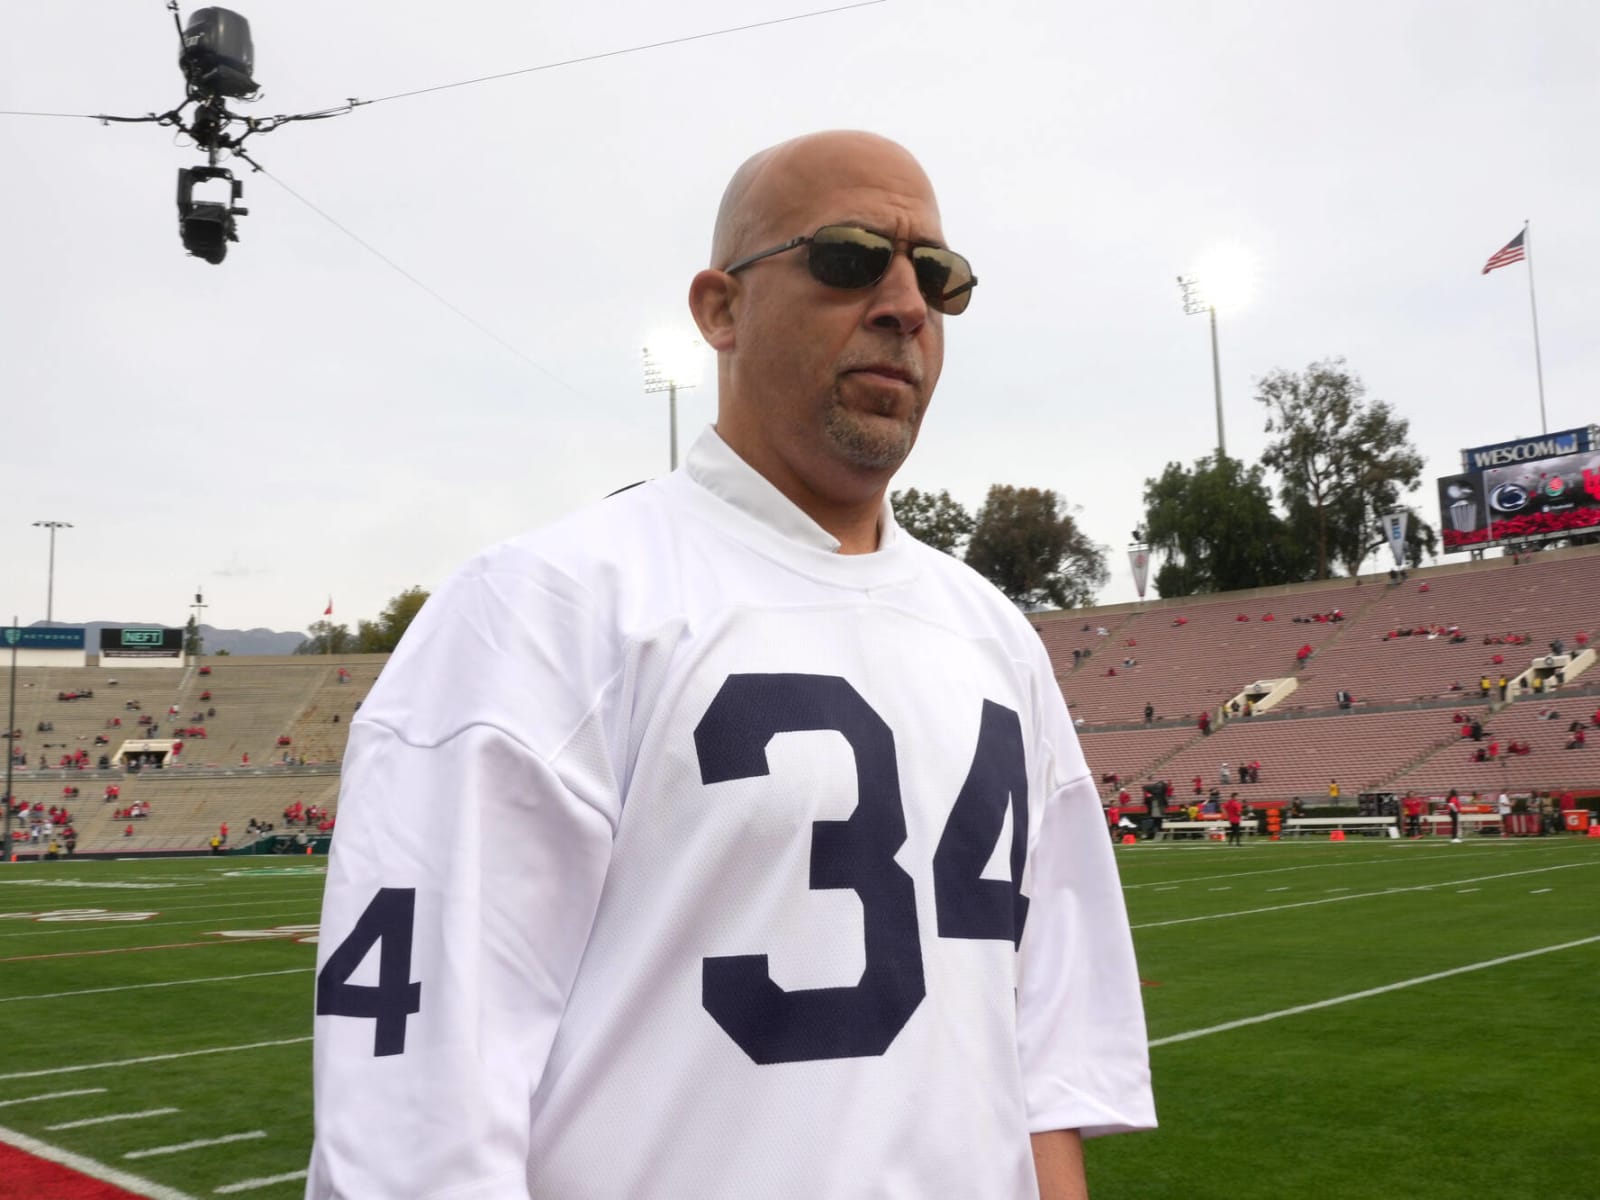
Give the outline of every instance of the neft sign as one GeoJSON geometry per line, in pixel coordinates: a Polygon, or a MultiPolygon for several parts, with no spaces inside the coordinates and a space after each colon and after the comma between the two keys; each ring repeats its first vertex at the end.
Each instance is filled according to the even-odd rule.
{"type": "Polygon", "coordinates": [[[181,657],[184,633],[181,629],[163,628],[102,628],[100,632],[100,653],[102,657],[144,658],[149,657],[181,657]]]}
{"type": "Polygon", "coordinates": [[[1464,471],[1477,472],[1546,458],[1591,452],[1600,447],[1600,427],[1590,426],[1547,435],[1464,450],[1462,462],[1464,471]]]}

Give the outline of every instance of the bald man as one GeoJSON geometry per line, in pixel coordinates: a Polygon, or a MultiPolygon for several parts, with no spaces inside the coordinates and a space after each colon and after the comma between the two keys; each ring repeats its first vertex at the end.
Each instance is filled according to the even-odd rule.
{"type": "Polygon", "coordinates": [[[914,445],[943,365],[943,322],[967,308],[977,283],[965,258],[947,247],[931,183],[904,148],[866,133],[822,133],[759,153],[736,172],[718,213],[710,266],[690,283],[690,310],[719,361],[719,412],[677,471],[483,554],[433,595],[352,723],[320,936],[315,1035],[316,1138],[307,1196],[457,1200],[882,1200],[1063,1200],[1084,1196],[1081,1137],[1154,1125],[1140,1000],[1127,922],[1093,784],[1037,636],[1006,600],[966,567],[901,532],[885,497],[890,479],[914,445]]]}

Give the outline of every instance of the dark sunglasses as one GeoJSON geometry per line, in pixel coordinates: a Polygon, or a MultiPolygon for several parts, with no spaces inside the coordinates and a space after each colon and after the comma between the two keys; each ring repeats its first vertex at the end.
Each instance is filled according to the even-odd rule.
{"type": "MultiPolygon", "coordinates": [[[[812,277],[827,287],[855,290],[874,286],[884,278],[892,262],[896,247],[895,239],[853,226],[825,225],[809,236],[801,236],[736,261],[724,269],[730,275],[760,260],[808,245],[807,265],[812,277]]],[[[921,293],[933,309],[954,316],[966,310],[977,282],[968,260],[959,254],[938,246],[911,244],[907,247],[921,293]]]]}

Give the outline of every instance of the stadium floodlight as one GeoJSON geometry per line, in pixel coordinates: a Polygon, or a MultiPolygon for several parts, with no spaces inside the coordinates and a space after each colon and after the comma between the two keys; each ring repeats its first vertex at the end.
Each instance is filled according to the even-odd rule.
{"type": "Polygon", "coordinates": [[[53,623],[53,582],[56,530],[61,529],[69,529],[74,527],[70,522],[53,521],[35,521],[32,526],[47,528],[50,536],[49,563],[47,579],[47,603],[46,624],[53,623]]]}
{"type": "Polygon", "coordinates": [[[668,334],[652,338],[650,344],[643,348],[644,364],[644,391],[648,394],[666,391],[669,396],[669,460],[671,469],[676,469],[678,460],[677,415],[676,395],[679,388],[691,388],[699,384],[704,345],[697,340],[668,334]]]}

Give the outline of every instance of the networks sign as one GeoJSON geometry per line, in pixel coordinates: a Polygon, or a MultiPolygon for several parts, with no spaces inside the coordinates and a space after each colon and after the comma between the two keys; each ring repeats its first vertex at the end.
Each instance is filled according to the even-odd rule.
{"type": "Polygon", "coordinates": [[[100,632],[100,654],[102,658],[181,658],[183,643],[183,630],[170,628],[102,628],[100,632]]]}
{"type": "Polygon", "coordinates": [[[1600,427],[1590,426],[1583,428],[1464,450],[1462,464],[1464,471],[1477,472],[1553,457],[1587,453],[1600,447],[1600,427]]]}
{"type": "Polygon", "coordinates": [[[46,627],[24,628],[12,626],[4,629],[0,634],[0,640],[7,649],[14,647],[19,650],[51,650],[84,651],[88,633],[83,627],[46,627]]]}

